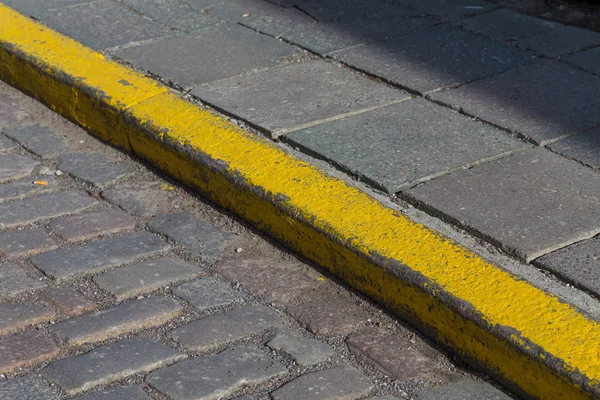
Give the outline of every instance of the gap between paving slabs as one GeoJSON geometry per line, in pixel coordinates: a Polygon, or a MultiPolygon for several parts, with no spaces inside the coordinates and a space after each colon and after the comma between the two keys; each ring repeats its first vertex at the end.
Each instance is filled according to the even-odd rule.
{"type": "Polygon", "coordinates": [[[568,304],[488,263],[475,254],[383,205],[364,193],[289,155],[275,145],[239,128],[230,122],[178,97],[156,82],[114,62],[0,4],[0,78],[30,94],[103,139],[150,162],[161,170],[200,192],[329,270],[349,284],[415,324],[443,344],[516,390],[541,399],[586,399],[599,397],[600,361],[597,356],[600,345],[600,326],[568,304]]]}

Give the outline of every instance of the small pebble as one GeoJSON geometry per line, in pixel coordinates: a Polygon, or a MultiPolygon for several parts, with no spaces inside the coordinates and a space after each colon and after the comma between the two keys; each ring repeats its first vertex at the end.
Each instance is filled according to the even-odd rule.
{"type": "Polygon", "coordinates": [[[242,252],[242,248],[237,248],[236,251],[237,253],[241,253],[242,252]]]}
{"type": "Polygon", "coordinates": [[[56,176],[61,176],[65,173],[60,170],[56,170],[55,173],[56,176]]]}
{"type": "Polygon", "coordinates": [[[39,172],[42,175],[52,175],[53,173],[51,169],[47,167],[42,167],[39,172]]]}

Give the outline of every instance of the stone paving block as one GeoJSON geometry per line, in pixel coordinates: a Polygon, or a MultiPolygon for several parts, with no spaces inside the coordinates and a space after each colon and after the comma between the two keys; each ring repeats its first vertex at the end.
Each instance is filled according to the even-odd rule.
{"type": "Polygon", "coordinates": [[[563,26],[558,28],[553,29],[517,40],[516,44],[520,47],[531,50],[549,57],[557,57],[600,43],[600,33],[571,26],[563,26]]]}
{"type": "Polygon", "coordinates": [[[337,297],[313,300],[289,308],[288,312],[312,333],[319,336],[331,337],[332,336],[344,336],[360,328],[367,321],[367,313],[355,304],[346,299],[337,297]]]}
{"type": "Polygon", "coordinates": [[[139,387],[130,385],[128,386],[124,386],[100,390],[90,393],[86,395],[73,398],[73,400],[153,400],[139,387]]]}
{"type": "Polygon", "coordinates": [[[334,349],[329,345],[314,339],[281,334],[278,335],[266,343],[269,348],[286,354],[293,359],[296,363],[302,367],[308,367],[326,361],[335,354],[334,349]]]}
{"type": "Polygon", "coordinates": [[[517,39],[533,35],[553,29],[561,27],[558,23],[534,17],[506,9],[500,9],[494,11],[463,20],[461,24],[467,29],[499,41],[505,41],[517,39]]]}
{"type": "Polygon", "coordinates": [[[30,158],[14,154],[9,154],[0,156],[0,183],[1,183],[26,177],[30,175],[39,164],[38,162],[30,158]]]}
{"type": "Polygon", "coordinates": [[[21,303],[12,303],[0,304],[0,320],[2,323],[0,326],[0,335],[4,335],[27,328],[31,325],[47,322],[54,319],[54,314],[49,310],[36,304],[29,302],[25,302],[21,303]]]}
{"type": "Polygon", "coordinates": [[[149,217],[158,214],[167,213],[173,209],[172,204],[173,193],[162,190],[159,182],[136,181],[134,182],[126,182],[118,183],[109,189],[103,191],[102,196],[112,203],[134,214],[144,217],[149,217]]]}
{"type": "Polygon", "coordinates": [[[24,179],[0,185],[0,203],[2,202],[29,197],[36,195],[54,192],[58,189],[56,181],[54,177],[50,177],[44,176],[43,179],[48,182],[47,186],[34,184],[32,179],[24,179]]]}
{"type": "Polygon", "coordinates": [[[91,242],[77,247],[65,247],[32,257],[31,260],[35,266],[46,274],[56,279],[60,280],[93,274],[149,256],[168,250],[170,246],[158,237],[148,232],[137,232],[128,235],[109,238],[91,242]]]}
{"type": "Polygon", "coordinates": [[[93,310],[97,308],[97,305],[92,301],[76,290],[66,287],[54,287],[45,291],[41,294],[40,298],[50,304],[61,313],[68,316],[77,316],[93,310]]]}
{"type": "Polygon", "coordinates": [[[36,365],[54,357],[59,353],[59,349],[52,340],[47,337],[41,332],[37,330],[32,330],[27,332],[14,335],[0,340],[0,373],[5,373],[13,371],[18,368],[25,368],[36,365]]]}
{"type": "Polygon", "coordinates": [[[187,88],[199,84],[232,77],[253,69],[281,64],[285,58],[293,55],[297,51],[293,46],[239,25],[221,24],[188,35],[128,48],[114,53],[115,55],[164,78],[171,80],[181,86],[187,88]],[[211,62],[207,63],[208,58],[211,62]]]}
{"type": "Polygon", "coordinates": [[[245,385],[256,385],[267,381],[272,378],[285,374],[287,371],[285,367],[257,348],[249,346],[238,346],[224,351],[215,355],[204,356],[180,362],[172,366],[150,373],[146,378],[146,382],[155,389],[163,393],[171,399],[184,399],[213,400],[225,398],[245,385]]]}
{"type": "Polygon", "coordinates": [[[36,254],[46,251],[52,250],[58,247],[55,241],[48,236],[44,229],[30,229],[28,230],[12,230],[4,232],[0,232],[0,253],[10,259],[36,254]]]}
{"type": "Polygon", "coordinates": [[[132,230],[135,226],[135,222],[131,217],[121,210],[112,209],[103,209],[87,213],[64,218],[54,221],[49,224],[50,229],[56,234],[67,241],[77,241],[89,239],[102,235],[121,232],[119,231],[132,230]]]}
{"type": "Polygon", "coordinates": [[[499,7],[495,4],[481,0],[472,0],[467,3],[463,0],[450,0],[434,1],[412,0],[401,0],[400,2],[424,13],[435,16],[440,19],[445,21],[456,20],[475,15],[493,10],[499,7]]]}
{"type": "Polygon", "coordinates": [[[533,61],[535,57],[520,49],[484,37],[451,25],[445,24],[369,45],[358,46],[332,54],[333,58],[359,69],[383,78],[391,82],[422,93],[453,86],[480,79],[533,61]]]}
{"type": "Polygon", "coordinates": [[[314,399],[325,400],[353,400],[367,394],[372,390],[373,386],[372,382],[365,376],[357,370],[351,367],[345,366],[306,374],[294,379],[271,393],[272,400],[285,400],[289,399],[300,400],[310,400],[314,399]]]}
{"type": "Polygon", "coordinates": [[[364,400],[399,400],[397,397],[389,395],[385,396],[377,396],[366,399],[364,400]]]}
{"type": "Polygon", "coordinates": [[[167,26],[186,32],[196,31],[202,28],[216,24],[216,20],[201,12],[201,9],[197,9],[187,2],[176,0],[125,0],[122,2],[129,7],[146,16],[167,26]]]}
{"type": "Polygon", "coordinates": [[[596,199],[600,197],[600,176],[594,171],[577,163],[543,149],[538,149],[526,153],[514,155],[428,182],[407,192],[408,196],[430,209],[447,216],[472,230],[477,231],[507,251],[525,260],[531,260],[549,252],[594,235],[600,231],[600,213],[596,199]]]}
{"type": "Polygon", "coordinates": [[[59,360],[49,365],[41,371],[42,375],[51,382],[56,384],[66,391],[70,396],[103,384],[109,384],[134,374],[151,371],[185,358],[185,355],[159,343],[146,338],[133,338],[105,345],[84,354],[59,360]]]}
{"type": "Polygon", "coordinates": [[[564,58],[567,62],[575,66],[583,69],[597,75],[600,75],[600,46],[591,49],[580,52],[574,54],[564,58]]]}
{"type": "Polygon", "coordinates": [[[0,136],[0,154],[5,154],[16,148],[17,148],[16,144],[7,138],[2,136],[0,136]]]}
{"type": "Polygon", "coordinates": [[[115,2],[106,0],[101,0],[72,7],[55,10],[50,10],[37,13],[38,18],[52,28],[95,50],[100,50],[147,40],[175,35],[174,31],[163,25],[152,21],[115,2]]]}
{"type": "Polygon", "coordinates": [[[311,155],[337,165],[377,187],[393,193],[461,167],[467,167],[479,162],[503,156],[520,149],[525,149],[528,145],[490,126],[463,116],[456,112],[423,99],[417,98],[327,123],[318,125],[288,134],[283,140],[311,155]]]}
{"type": "Polygon", "coordinates": [[[139,330],[163,324],[180,314],[183,309],[174,299],[165,297],[149,297],[118,305],[111,308],[84,315],[55,324],[49,329],[69,345],[77,345],[102,341],[135,330],[139,330]]]}
{"type": "Polygon", "coordinates": [[[308,14],[323,22],[330,21],[341,21],[351,19],[364,18],[384,7],[392,5],[396,2],[392,0],[307,0],[298,5],[299,8],[308,14]]]}
{"type": "Polygon", "coordinates": [[[5,400],[11,400],[15,399],[22,400],[58,400],[59,398],[57,391],[49,386],[39,378],[31,376],[27,376],[11,380],[0,381],[0,399],[5,400]]]}
{"type": "Polygon", "coordinates": [[[196,308],[203,311],[215,307],[223,306],[242,301],[243,297],[240,293],[232,289],[230,285],[214,277],[209,277],[203,279],[197,280],[181,285],[173,291],[176,295],[184,299],[192,304],[196,308]]]}
{"type": "Polygon", "coordinates": [[[578,161],[595,169],[600,169],[600,128],[598,129],[593,129],[587,132],[565,138],[547,146],[553,151],[567,157],[578,161]]]}
{"type": "Polygon", "coordinates": [[[272,69],[195,88],[191,92],[201,99],[265,129],[274,137],[300,126],[368,108],[391,103],[408,98],[407,93],[386,86],[322,60],[314,60],[272,69]]]}
{"type": "Polygon", "coordinates": [[[471,380],[463,380],[434,388],[422,389],[415,394],[415,400],[508,400],[512,398],[487,383],[471,380]]]}
{"type": "Polygon", "coordinates": [[[20,100],[16,94],[0,93],[0,129],[10,126],[14,125],[31,117],[23,108],[20,103],[20,100]]]}
{"type": "Polygon", "coordinates": [[[26,149],[43,158],[50,158],[66,151],[67,149],[63,139],[48,127],[37,124],[31,125],[17,126],[6,128],[2,131],[5,135],[20,143],[26,149]]]}
{"type": "Polygon", "coordinates": [[[255,335],[267,330],[281,326],[282,318],[278,312],[263,306],[249,306],[223,313],[212,315],[192,322],[175,329],[168,333],[168,337],[176,341],[188,350],[202,352],[210,350],[224,344],[255,335]]]}
{"type": "Polygon", "coordinates": [[[206,274],[203,270],[198,267],[180,259],[172,258],[165,258],[140,262],[117,268],[94,277],[94,281],[100,288],[109,292],[119,301],[147,293],[172,284],[179,281],[188,280],[206,274]]]}
{"type": "Polygon", "coordinates": [[[45,283],[37,279],[29,278],[26,274],[25,270],[16,265],[0,265],[0,298],[13,297],[21,294],[27,291],[38,289],[45,287],[45,283]]]}
{"type": "Polygon", "coordinates": [[[153,217],[148,223],[148,227],[152,230],[166,236],[189,251],[203,260],[208,262],[212,262],[218,260],[225,254],[227,249],[234,247],[237,236],[194,216],[188,212],[173,214],[166,214],[153,217]]]}
{"type": "Polygon", "coordinates": [[[24,225],[46,219],[54,218],[69,214],[80,212],[96,204],[95,200],[83,193],[77,192],[61,192],[59,193],[43,194],[39,196],[0,204],[0,228],[10,228],[24,225]]]}
{"type": "Polygon", "coordinates": [[[519,133],[539,143],[594,127],[600,123],[600,117],[597,105],[597,94],[600,90],[600,78],[566,65],[548,60],[543,60],[529,66],[518,68],[453,89],[432,94],[434,99],[461,109],[484,120],[519,133]],[[521,90],[526,86],[528,90],[521,90]]]}
{"type": "Polygon", "coordinates": [[[101,188],[105,188],[118,180],[129,176],[135,172],[135,168],[130,164],[120,161],[112,161],[97,153],[72,153],[60,157],[59,169],[77,178],[101,188]]]}
{"type": "Polygon", "coordinates": [[[58,9],[83,3],[90,1],[88,0],[46,0],[42,1],[36,0],[4,0],[3,3],[20,12],[27,15],[37,15],[41,12],[54,9],[58,9]]]}

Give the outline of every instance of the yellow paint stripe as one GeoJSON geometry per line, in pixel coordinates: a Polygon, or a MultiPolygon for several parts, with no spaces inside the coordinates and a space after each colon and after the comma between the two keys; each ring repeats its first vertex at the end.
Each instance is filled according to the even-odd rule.
{"type": "Polygon", "coordinates": [[[197,188],[223,206],[231,209],[332,271],[357,288],[432,330],[440,342],[453,348],[534,396],[545,399],[590,398],[578,384],[597,393],[600,374],[600,331],[598,323],[586,317],[571,306],[487,262],[472,252],[384,206],[364,193],[287,154],[275,145],[240,129],[226,120],[183,100],[152,81],[24,17],[0,4],[0,77],[24,89],[65,115],[114,143],[138,154],[189,185],[197,188]]]}

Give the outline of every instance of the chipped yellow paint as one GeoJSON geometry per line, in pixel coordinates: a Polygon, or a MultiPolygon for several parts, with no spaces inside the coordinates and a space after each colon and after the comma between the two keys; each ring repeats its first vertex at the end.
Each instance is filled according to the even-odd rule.
{"type": "Polygon", "coordinates": [[[352,286],[378,300],[435,336],[440,343],[453,348],[467,358],[484,366],[496,375],[540,399],[592,399],[589,389],[597,392],[600,375],[600,326],[568,304],[487,262],[477,255],[435,232],[384,206],[366,194],[289,155],[273,144],[241,129],[224,119],[183,100],[152,81],[22,16],[0,4],[0,77],[23,89],[106,140],[133,152],[206,195],[330,270],[352,286]],[[442,294],[459,300],[475,312],[468,318],[437,296],[442,294]],[[406,275],[422,277],[419,288],[410,283],[406,275]],[[512,328],[512,335],[496,333],[498,328],[512,328]],[[68,82],[64,76],[75,78],[68,82]]]}

